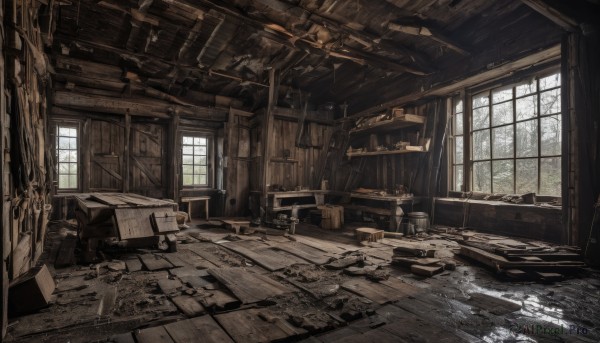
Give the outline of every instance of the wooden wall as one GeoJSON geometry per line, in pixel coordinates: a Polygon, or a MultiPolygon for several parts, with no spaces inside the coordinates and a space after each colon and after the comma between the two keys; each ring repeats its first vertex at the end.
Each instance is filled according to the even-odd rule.
{"type": "Polygon", "coordinates": [[[325,162],[324,158],[327,152],[327,144],[334,129],[333,123],[329,118],[322,114],[313,113],[312,117],[306,118],[300,135],[298,131],[301,124],[299,123],[300,111],[280,108],[276,107],[274,111],[273,129],[271,135],[267,137],[262,136],[265,131],[264,122],[265,112],[259,112],[251,124],[252,128],[251,139],[251,189],[257,191],[262,190],[260,177],[264,167],[270,168],[269,177],[266,181],[266,186],[269,190],[276,186],[288,190],[294,190],[298,187],[306,187],[311,190],[320,188],[320,180],[316,180],[320,167],[325,162]],[[263,144],[268,144],[268,155],[266,159],[262,156],[263,144]],[[284,157],[285,151],[289,151],[289,158],[284,157]],[[315,119],[318,115],[320,120],[315,119]],[[266,165],[262,164],[266,160],[266,165]]]}
{"type": "Polygon", "coordinates": [[[0,4],[0,48],[2,49],[0,57],[0,144],[2,172],[1,189],[2,203],[1,286],[0,320],[2,328],[2,337],[6,334],[8,283],[33,268],[42,253],[48,211],[50,170],[46,156],[47,137],[46,132],[46,93],[49,77],[45,61],[42,33],[44,29],[39,27],[37,15],[40,2],[7,0],[0,4]]]}

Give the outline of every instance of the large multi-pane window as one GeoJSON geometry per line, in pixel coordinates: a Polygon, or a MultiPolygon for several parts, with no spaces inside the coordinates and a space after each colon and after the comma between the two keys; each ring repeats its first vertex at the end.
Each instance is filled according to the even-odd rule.
{"type": "Polygon", "coordinates": [[[78,127],[71,125],[58,125],[56,135],[56,149],[57,165],[58,187],[60,189],[78,189],[78,127]]]}
{"type": "Polygon", "coordinates": [[[199,136],[188,136],[184,135],[182,138],[182,177],[183,186],[208,186],[208,141],[207,137],[199,136]]]}
{"type": "MultiPolygon", "coordinates": [[[[470,129],[471,147],[469,163],[471,167],[471,190],[492,193],[520,193],[533,192],[543,195],[559,196],[561,191],[561,78],[559,72],[534,78],[514,85],[490,89],[474,95],[469,99],[471,103],[470,129]]],[[[457,152],[459,141],[455,138],[455,161],[465,161],[462,157],[464,151],[457,152]]],[[[454,188],[458,190],[456,181],[462,175],[453,170],[455,183],[454,188]]]]}

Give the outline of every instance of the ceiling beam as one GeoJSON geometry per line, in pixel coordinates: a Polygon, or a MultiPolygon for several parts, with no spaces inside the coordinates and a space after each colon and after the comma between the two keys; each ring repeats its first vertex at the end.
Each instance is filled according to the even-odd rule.
{"type": "Polygon", "coordinates": [[[391,22],[387,26],[389,30],[403,33],[427,38],[433,40],[446,47],[460,54],[465,56],[469,56],[470,54],[466,49],[460,46],[460,44],[449,38],[438,30],[432,28],[424,25],[404,25],[391,22]]]}
{"type": "Polygon", "coordinates": [[[578,24],[576,20],[565,14],[544,0],[520,0],[525,4],[534,10],[550,20],[565,30],[569,32],[574,32],[578,29],[578,24]]]}

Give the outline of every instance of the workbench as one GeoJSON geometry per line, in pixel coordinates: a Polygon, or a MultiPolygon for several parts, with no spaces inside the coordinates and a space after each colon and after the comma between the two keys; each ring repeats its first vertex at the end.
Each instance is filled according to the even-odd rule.
{"type": "Polygon", "coordinates": [[[350,193],[350,203],[343,205],[345,209],[370,213],[383,216],[387,216],[390,218],[389,229],[392,231],[397,231],[401,222],[404,211],[401,206],[409,206],[411,212],[413,209],[413,205],[420,203],[420,198],[416,197],[397,196],[387,195],[379,195],[355,193],[350,193]]]}

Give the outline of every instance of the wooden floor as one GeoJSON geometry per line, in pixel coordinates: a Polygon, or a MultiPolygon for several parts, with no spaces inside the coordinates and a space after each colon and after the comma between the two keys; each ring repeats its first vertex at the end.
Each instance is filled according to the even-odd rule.
{"type": "MultiPolygon", "coordinates": [[[[600,281],[596,272],[589,271],[563,281],[550,284],[500,281],[486,269],[451,254],[444,257],[453,261],[458,267],[429,277],[414,275],[410,269],[391,264],[395,248],[407,245],[405,240],[388,239],[358,244],[351,229],[330,231],[307,225],[300,225],[293,236],[234,235],[228,230],[194,222],[191,228],[178,233],[177,252],[169,253],[160,250],[104,251],[108,261],[95,265],[54,269],[55,256],[64,230],[49,232],[53,246],[46,261],[57,284],[53,304],[40,312],[11,319],[7,342],[14,342],[252,342],[289,341],[324,342],[543,342],[547,341],[596,342],[600,336],[595,328],[599,326],[600,320],[596,313],[600,300],[600,281]]],[[[410,243],[424,247],[444,246],[444,252],[453,251],[454,243],[433,236],[410,243]]]]}

